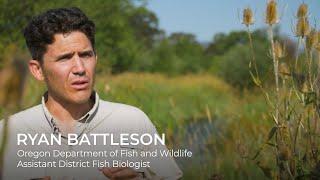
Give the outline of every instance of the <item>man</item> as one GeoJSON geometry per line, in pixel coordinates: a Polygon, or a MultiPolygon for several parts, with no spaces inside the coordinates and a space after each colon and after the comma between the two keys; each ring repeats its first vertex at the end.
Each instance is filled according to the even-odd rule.
{"type": "MultiPolygon", "coordinates": [[[[28,48],[33,58],[29,62],[29,68],[32,75],[39,81],[44,81],[47,87],[47,91],[43,96],[41,104],[16,114],[11,117],[9,121],[10,132],[5,156],[4,179],[51,179],[138,179],[142,178],[151,179],[178,179],[183,175],[171,156],[161,158],[159,154],[154,157],[141,157],[135,156],[129,159],[133,162],[146,161],[150,162],[150,166],[138,168],[123,166],[92,166],[85,164],[93,159],[97,162],[120,158],[109,155],[104,156],[84,155],[84,151],[114,152],[121,150],[125,152],[133,150],[137,152],[159,150],[166,150],[165,145],[161,144],[144,145],[140,144],[134,146],[127,143],[123,144],[104,144],[99,141],[89,144],[89,140],[84,138],[86,134],[96,135],[109,133],[119,138],[125,133],[130,134],[156,134],[156,130],[146,115],[140,110],[132,106],[104,101],[100,99],[97,93],[93,90],[97,57],[95,49],[95,25],[79,8],[62,8],[50,10],[32,19],[24,30],[24,34],[28,48]],[[35,138],[43,134],[47,135],[54,134],[50,141],[62,137],[63,144],[54,144],[46,142],[46,138],[41,136],[40,140],[36,142],[35,138]],[[76,134],[77,138],[72,139],[76,142],[80,139],[84,140],[84,145],[70,144],[71,134],[76,134]],[[68,152],[72,152],[74,156],[67,158],[68,152]],[[60,165],[47,163],[57,161],[60,165]]],[[[128,159],[125,155],[123,161],[128,159]]]]}

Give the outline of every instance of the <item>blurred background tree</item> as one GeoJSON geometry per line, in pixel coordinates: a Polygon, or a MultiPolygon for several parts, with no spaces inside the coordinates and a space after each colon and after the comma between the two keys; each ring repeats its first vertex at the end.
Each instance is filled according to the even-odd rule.
{"type": "MultiPolygon", "coordinates": [[[[0,50],[5,51],[9,44],[14,43],[17,47],[26,51],[26,46],[23,39],[22,30],[31,17],[39,13],[51,8],[76,6],[82,9],[96,24],[96,47],[99,59],[97,70],[99,74],[109,73],[116,74],[129,71],[138,72],[157,72],[172,75],[176,75],[192,73],[204,73],[208,72],[219,76],[232,85],[241,89],[254,87],[248,71],[248,64],[251,56],[248,46],[248,39],[245,31],[235,31],[228,34],[220,33],[215,35],[210,43],[206,43],[198,42],[194,34],[182,32],[178,32],[166,35],[165,31],[159,28],[158,19],[155,13],[146,8],[147,1],[138,1],[142,5],[136,6],[136,1],[124,0],[120,1],[104,0],[96,0],[89,3],[83,0],[75,0],[77,1],[66,0],[48,1],[40,0],[36,2],[28,1],[21,2],[17,0],[0,0],[0,50]]],[[[269,50],[266,31],[262,29],[253,32],[257,62],[263,78],[267,77],[270,70],[270,60],[266,54],[269,50]]],[[[2,67],[4,63],[4,57],[0,54],[0,66],[2,67]]],[[[276,33],[277,39],[286,39],[279,36],[279,29],[276,33]]],[[[291,48],[290,54],[295,54],[295,49],[291,48]]],[[[295,44],[289,41],[290,47],[295,47],[295,44]]]]}

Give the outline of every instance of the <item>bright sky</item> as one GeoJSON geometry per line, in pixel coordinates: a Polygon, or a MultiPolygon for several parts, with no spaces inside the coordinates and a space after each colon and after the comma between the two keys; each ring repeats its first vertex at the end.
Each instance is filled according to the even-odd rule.
{"type": "MultiPolygon", "coordinates": [[[[240,30],[245,28],[240,22],[238,14],[241,16],[241,12],[244,7],[250,6],[255,13],[256,24],[252,27],[257,28],[265,27],[264,20],[267,0],[149,0],[147,6],[151,11],[155,12],[159,20],[159,24],[160,28],[165,30],[168,35],[173,32],[187,32],[195,34],[197,38],[200,42],[206,42],[211,41],[215,33],[222,32],[228,33],[233,30],[240,30]]],[[[295,21],[296,10],[301,3],[304,2],[309,5],[310,23],[314,25],[316,22],[319,30],[320,28],[320,0],[279,0],[279,11],[282,15],[281,23],[281,31],[293,38],[294,36],[292,31],[295,21]]]]}

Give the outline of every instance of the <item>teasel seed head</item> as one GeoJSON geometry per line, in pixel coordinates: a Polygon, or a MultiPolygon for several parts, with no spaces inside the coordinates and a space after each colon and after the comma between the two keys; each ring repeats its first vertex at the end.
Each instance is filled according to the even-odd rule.
{"type": "Polygon", "coordinates": [[[269,0],[268,5],[267,3],[266,14],[266,22],[268,25],[272,25],[278,23],[279,19],[278,20],[277,4],[275,0],[269,0]]]}
{"type": "Polygon", "coordinates": [[[287,79],[291,74],[290,70],[288,66],[285,62],[281,62],[283,63],[280,63],[279,67],[279,71],[280,75],[283,79],[287,79]]]}
{"type": "Polygon", "coordinates": [[[306,37],[306,45],[308,50],[312,50],[313,49],[318,45],[319,41],[318,33],[313,27],[310,32],[306,37]]]}
{"type": "Polygon", "coordinates": [[[305,75],[303,74],[292,72],[291,74],[293,78],[293,79],[297,86],[299,91],[303,93],[305,93],[309,91],[308,88],[307,79],[305,75]]]}
{"type": "Polygon", "coordinates": [[[320,52],[320,31],[317,32],[318,36],[318,42],[315,47],[315,48],[318,52],[319,54],[320,52]]]}
{"type": "Polygon", "coordinates": [[[282,45],[281,44],[279,41],[275,41],[274,47],[274,51],[276,52],[274,52],[277,59],[280,59],[286,56],[285,51],[285,47],[282,45]]]}
{"type": "Polygon", "coordinates": [[[278,156],[280,160],[285,161],[289,160],[291,157],[291,153],[289,147],[286,145],[280,145],[279,148],[279,154],[278,156]]]}
{"type": "Polygon", "coordinates": [[[303,93],[308,93],[309,92],[309,88],[307,82],[306,81],[302,84],[301,91],[303,93]]]}
{"type": "Polygon", "coordinates": [[[247,27],[253,24],[254,24],[254,20],[253,13],[251,9],[251,8],[248,7],[244,9],[243,12],[243,22],[241,22],[247,26],[247,27]]]}
{"type": "Polygon", "coordinates": [[[297,13],[297,18],[302,18],[307,17],[308,11],[308,5],[304,3],[302,3],[299,7],[297,13]]]}
{"type": "Polygon", "coordinates": [[[304,38],[306,36],[310,33],[310,27],[308,19],[305,17],[301,17],[303,18],[299,18],[296,26],[296,36],[304,38]]]}

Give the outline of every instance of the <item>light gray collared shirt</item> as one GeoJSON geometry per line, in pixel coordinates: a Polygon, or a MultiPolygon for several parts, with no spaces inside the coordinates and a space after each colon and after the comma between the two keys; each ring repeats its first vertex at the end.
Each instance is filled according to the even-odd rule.
{"type": "MultiPolygon", "coordinates": [[[[63,151],[100,151],[116,149],[135,149],[139,151],[154,151],[167,150],[166,146],[161,144],[154,145],[122,146],[99,145],[93,146],[89,145],[85,146],[81,145],[70,146],[64,143],[60,145],[17,145],[17,134],[21,133],[33,135],[38,134],[44,134],[49,135],[54,133],[55,129],[54,122],[54,118],[45,106],[45,96],[40,104],[25,110],[11,116],[9,120],[9,131],[5,155],[3,174],[3,179],[31,179],[49,176],[53,179],[60,179],[63,177],[72,177],[72,179],[107,179],[102,173],[95,168],[37,168],[33,167],[27,168],[18,168],[17,165],[20,160],[28,161],[30,162],[40,160],[46,161],[57,160],[57,158],[51,157],[47,159],[42,159],[24,158],[18,157],[17,153],[20,149],[26,152],[45,151],[51,151],[55,149],[63,151]]],[[[93,108],[87,112],[84,116],[80,118],[78,122],[85,126],[76,131],[86,134],[95,133],[109,133],[119,137],[121,133],[153,134],[157,133],[156,129],[145,113],[138,108],[128,105],[110,102],[99,99],[99,96],[95,92],[95,102],[93,108]]],[[[147,178],[152,179],[177,179],[182,177],[182,173],[172,157],[162,157],[159,155],[156,157],[145,157],[143,161],[150,161],[151,166],[143,170],[147,178]]],[[[3,133],[3,120],[0,123],[0,133],[3,133]]],[[[86,159],[79,158],[75,160],[82,161],[86,159]]],[[[100,160],[111,160],[109,158],[100,160]]],[[[137,159],[139,162],[141,159],[137,159]]]]}
{"type": "MultiPolygon", "coordinates": [[[[90,100],[94,102],[94,104],[92,108],[86,113],[83,116],[76,120],[75,126],[74,129],[75,132],[74,133],[78,135],[80,137],[81,135],[87,127],[89,122],[93,119],[98,109],[99,103],[99,97],[97,93],[95,92],[93,92],[90,97],[90,100]]],[[[43,109],[44,114],[48,123],[51,127],[53,131],[54,134],[58,134],[61,133],[63,137],[67,137],[67,136],[63,131],[62,133],[59,127],[59,123],[57,119],[50,113],[46,106],[46,103],[48,99],[48,92],[46,92],[42,97],[41,105],[43,109]]]]}

